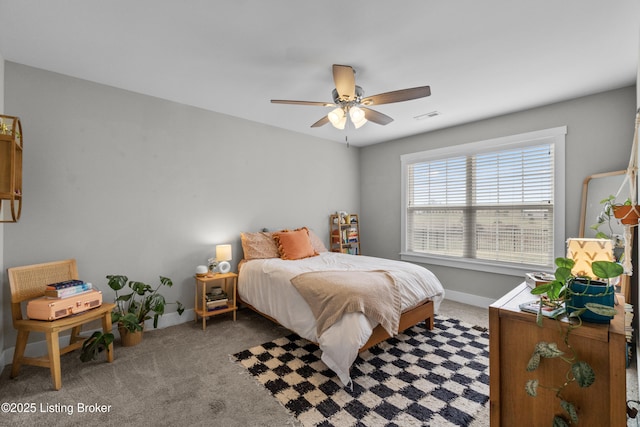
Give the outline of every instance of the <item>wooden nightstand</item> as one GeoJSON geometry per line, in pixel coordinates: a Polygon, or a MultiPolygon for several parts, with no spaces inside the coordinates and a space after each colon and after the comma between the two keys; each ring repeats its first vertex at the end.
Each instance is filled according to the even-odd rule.
{"type": "Polygon", "coordinates": [[[195,320],[197,323],[199,315],[202,319],[202,329],[206,330],[206,321],[208,317],[214,316],[230,312],[233,312],[233,320],[236,321],[237,301],[237,279],[238,275],[235,273],[226,273],[222,274],[218,273],[201,277],[195,275],[196,283],[195,301],[194,310],[196,315],[195,320]],[[210,311],[207,309],[206,294],[213,286],[220,286],[227,294],[228,299],[226,306],[210,311]]]}

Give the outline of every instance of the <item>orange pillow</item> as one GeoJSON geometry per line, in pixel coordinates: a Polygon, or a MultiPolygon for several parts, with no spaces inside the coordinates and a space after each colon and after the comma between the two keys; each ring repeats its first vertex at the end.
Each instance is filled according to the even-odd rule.
{"type": "Polygon", "coordinates": [[[304,227],[293,231],[284,230],[280,232],[273,233],[273,237],[278,247],[281,259],[286,260],[295,260],[319,255],[314,249],[311,243],[308,229],[304,227]]]}

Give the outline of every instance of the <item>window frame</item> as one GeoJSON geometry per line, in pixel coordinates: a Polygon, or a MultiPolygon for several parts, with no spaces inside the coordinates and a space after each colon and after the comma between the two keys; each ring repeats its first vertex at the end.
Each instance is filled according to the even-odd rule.
{"type": "Polygon", "coordinates": [[[407,236],[408,166],[415,163],[449,158],[463,155],[466,156],[474,154],[518,148],[545,143],[554,144],[554,173],[553,258],[565,256],[565,151],[567,126],[552,128],[457,145],[401,155],[401,246],[400,259],[406,261],[487,272],[519,276],[531,271],[554,271],[553,265],[543,267],[526,264],[508,263],[470,258],[426,254],[407,250],[407,236]]]}

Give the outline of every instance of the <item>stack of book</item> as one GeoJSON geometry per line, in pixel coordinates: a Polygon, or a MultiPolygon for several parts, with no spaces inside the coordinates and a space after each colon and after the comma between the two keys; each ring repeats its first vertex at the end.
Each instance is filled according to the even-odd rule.
{"type": "Polygon", "coordinates": [[[209,293],[208,291],[205,295],[206,305],[207,311],[212,311],[227,308],[228,302],[228,297],[226,293],[219,287],[213,287],[209,293]]]}
{"type": "Polygon", "coordinates": [[[81,280],[69,280],[66,281],[50,284],[46,286],[45,293],[45,297],[58,299],[65,298],[90,291],[92,288],[92,284],[81,280]]]}
{"type": "Polygon", "coordinates": [[[633,336],[633,329],[632,324],[634,315],[633,312],[633,305],[625,302],[625,333],[627,342],[631,343],[633,336]]]}
{"type": "Polygon", "coordinates": [[[526,302],[519,305],[520,310],[531,313],[537,314],[539,313],[543,316],[551,318],[556,318],[561,315],[565,312],[565,306],[557,306],[547,302],[543,298],[541,306],[541,300],[539,299],[532,301],[526,302]]]}

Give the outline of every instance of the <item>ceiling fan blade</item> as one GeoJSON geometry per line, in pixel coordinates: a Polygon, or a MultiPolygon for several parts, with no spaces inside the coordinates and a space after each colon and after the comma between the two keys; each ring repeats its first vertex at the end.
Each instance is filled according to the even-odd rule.
{"type": "Polygon", "coordinates": [[[431,92],[429,86],[421,86],[423,87],[418,87],[394,91],[374,95],[363,99],[361,103],[365,106],[386,104],[405,101],[430,96],[431,92]]]}
{"type": "Polygon", "coordinates": [[[352,67],[344,65],[333,64],[333,76],[336,89],[341,99],[351,100],[355,99],[355,73],[352,67]]]}
{"type": "Polygon", "coordinates": [[[271,100],[271,103],[282,104],[303,105],[314,106],[318,106],[331,107],[336,105],[332,103],[322,102],[302,101],[288,100],[271,100]]]}
{"type": "Polygon", "coordinates": [[[320,127],[330,122],[329,121],[327,114],[319,120],[310,126],[313,128],[316,127],[320,127]]]}
{"type": "Polygon", "coordinates": [[[365,118],[369,121],[382,125],[386,125],[392,122],[393,120],[392,118],[386,115],[374,110],[365,107],[361,107],[365,114],[365,118]]]}

